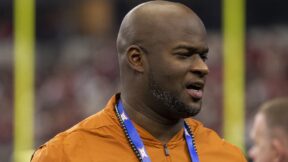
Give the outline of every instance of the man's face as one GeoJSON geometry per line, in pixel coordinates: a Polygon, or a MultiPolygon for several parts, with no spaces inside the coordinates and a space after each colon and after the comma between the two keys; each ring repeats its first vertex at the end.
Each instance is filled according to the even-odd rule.
{"type": "Polygon", "coordinates": [[[273,162],[273,160],[275,157],[275,150],[273,149],[271,141],[272,141],[271,137],[269,134],[269,130],[267,126],[265,116],[261,113],[260,113],[256,115],[255,119],[251,133],[251,137],[254,143],[253,147],[249,150],[249,155],[253,160],[255,162],[273,162]]]}
{"type": "Polygon", "coordinates": [[[152,47],[147,55],[149,67],[148,72],[148,79],[150,91],[153,97],[164,105],[167,109],[163,110],[163,109],[156,110],[163,114],[163,111],[172,118],[184,118],[196,115],[200,111],[206,75],[208,74],[208,68],[205,62],[208,50],[206,39],[206,31],[196,19],[195,21],[181,22],[175,22],[169,27],[165,27],[165,31],[161,31],[160,41],[152,47]]]}

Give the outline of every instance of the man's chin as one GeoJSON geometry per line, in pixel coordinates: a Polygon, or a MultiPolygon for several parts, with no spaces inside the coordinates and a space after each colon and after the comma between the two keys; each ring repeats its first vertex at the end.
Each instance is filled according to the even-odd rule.
{"type": "Polygon", "coordinates": [[[194,107],[192,108],[190,107],[187,111],[187,112],[185,116],[185,118],[192,117],[193,117],[200,113],[201,109],[201,107],[196,107],[198,108],[194,107]]]}
{"type": "Polygon", "coordinates": [[[182,105],[181,107],[175,107],[175,108],[172,112],[175,117],[184,119],[185,118],[193,117],[200,113],[201,109],[201,104],[197,105],[184,105],[186,106],[182,105]]]}
{"type": "Polygon", "coordinates": [[[185,103],[185,107],[184,109],[187,113],[186,117],[193,117],[200,113],[202,105],[202,103],[200,99],[198,102],[193,102],[186,105],[185,103]]]}
{"type": "Polygon", "coordinates": [[[197,108],[192,108],[194,109],[190,112],[189,117],[193,117],[199,114],[201,110],[201,107],[197,108]]]}

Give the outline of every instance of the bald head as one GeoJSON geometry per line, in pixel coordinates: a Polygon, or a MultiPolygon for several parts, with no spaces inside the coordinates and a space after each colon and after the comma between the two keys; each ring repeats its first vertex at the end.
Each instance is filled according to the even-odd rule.
{"type": "Polygon", "coordinates": [[[142,45],[149,49],[157,43],[158,45],[161,41],[169,39],[169,33],[174,32],[175,28],[179,28],[184,27],[188,22],[192,23],[192,28],[191,32],[196,31],[194,32],[205,31],[204,26],[202,22],[196,14],[189,8],[182,4],[178,3],[171,2],[165,1],[151,1],[139,5],[132,9],[124,18],[120,27],[117,40],[117,48],[119,54],[125,53],[125,51],[129,46],[134,45],[142,45]]]}
{"type": "Polygon", "coordinates": [[[285,98],[280,98],[269,101],[265,103],[261,106],[260,111],[259,113],[263,113],[266,118],[268,128],[280,128],[284,130],[287,134],[288,136],[288,97],[285,98]]]}

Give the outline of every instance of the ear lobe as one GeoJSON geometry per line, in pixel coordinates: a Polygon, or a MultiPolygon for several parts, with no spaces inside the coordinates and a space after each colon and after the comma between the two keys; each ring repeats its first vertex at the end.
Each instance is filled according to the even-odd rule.
{"type": "Polygon", "coordinates": [[[133,45],[131,46],[127,49],[127,53],[126,54],[127,60],[131,68],[139,72],[143,72],[144,71],[143,62],[144,61],[143,58],[144,55],[142,49],[135,45],[133,45]]]}

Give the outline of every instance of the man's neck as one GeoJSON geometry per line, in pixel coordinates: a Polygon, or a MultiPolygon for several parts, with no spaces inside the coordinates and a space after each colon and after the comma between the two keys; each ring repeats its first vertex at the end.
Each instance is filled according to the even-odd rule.
{"type": "Polygon", "coordinates": [[[151,108],[144,104],[138,103],[139,104],[132,103],[132,104],[127,102],[126,100],[122,100],[126,113],[127,113],[131,120],[139,125],[164,144],[168,143],[170,139],[180,131],[183,127],[183,119],[175,120],[170,120],[162,116],[161,116],[152,110],[151,108]]]}

